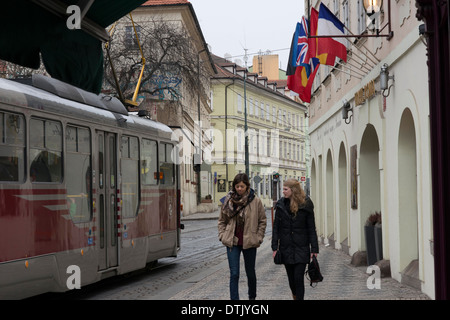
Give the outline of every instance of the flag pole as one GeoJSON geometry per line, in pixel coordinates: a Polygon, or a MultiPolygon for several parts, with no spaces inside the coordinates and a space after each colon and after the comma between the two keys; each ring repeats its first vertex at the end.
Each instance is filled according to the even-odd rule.
{"type": "Polygon", "coordinates": [[[360,72],[353,69],[346,65],[349,63],[344,64],[338,61],[336,61],[336,65],[337,64],[348,69],[351,72],[353,72],[363,77],[365,76],[365,74],[360,72]]]}
{"type": "Polygon", "coordinates": [[[351,76],[353,76],[361,80],[364,78],[357,76],[353,74],[350,73],[352,72],[348,72],[342,69],[340,69],[335,66],[333,66],[333,69],[335,69],[342,72],[347,74],[351,76]]]}
{"type": "Polygon", "coordinates": [[[308,27],[307,38],[311,37],[310,36],[311,25],[310,16],[310,1],[308,0],[307,3],[308,3],[307,5],[308,21],[308,27]]]}
{"type": "MultiPolygon", "coordinates": [[[[364,56],[368,58],[368,60],[365,60],[356,53],[355,51],[351,50],[350,51],[352,55],[353,58],[353,55],[356,59],[357,58],[362,61],[362,64],[367,64],[372,68],[373,68],[377,65],[375,64],[372,66],[369,62],[375,63],[373,61],[369,59],[369,58],[365,53],[364,56]]],[[[369,70],[370,72],[370,69],[369,70]]]]}
{"type": "MultiPolygon", "coordinates": [[[[381,62],[380,61],[365,45],[365,44],[362,43],[362,46],[374,57],[377,62],[375,62],[363,52],[363,54],[364,54],[376,65],[381,62]]],[[[356,37],[358,36],[355,36],[344,24],[344,28],[353,36],[356,37]]],[[[361,48],[357,47],[356,45],[352,43],[352,45],[356,47],[362,52],[361,48]]]]}
{"type": "MultiPolygon", "coordinates": [[[[357,64],[361,64],[359,65],[357,65],[350,63],[348,57],[347,58],[348,61],[346,63],[353,67],[357,68],[359,70],[364,71],[360,69],[363,69],[364,67],[365,71],[369,72],[372,71],[370,68],[365,65],[365,62],[361,63],[360,63],[356,61],[353,61],[357,64]]],[[[354,53],[352,52],[351,52],[352,54],[354,53]]],[[[355,60],[354,58],[353,60],[355,60]]]]}

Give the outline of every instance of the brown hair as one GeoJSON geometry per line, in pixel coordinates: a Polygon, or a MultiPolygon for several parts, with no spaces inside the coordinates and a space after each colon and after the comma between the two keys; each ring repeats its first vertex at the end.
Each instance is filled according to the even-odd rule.
{"type": "Polygon", "coordinates": [[[290,198],[290,209],[293,214],[296,215],[299,207],[304,205],[306,201],[306,195],[299,182],[295,179],[286,179],[283,184],[285,187],[289,187],[292,191],[292,194],[290,198]]]}
{"type": "Polygon", "coordinates": [[[235,187],[238,183],[242,182],[247,186],[247,190],[250,186],[250,182],[248,177],[246,173],[240,173],[235,176],[235,177],[232,184],[232,190],[235,191],[235,187]]]}

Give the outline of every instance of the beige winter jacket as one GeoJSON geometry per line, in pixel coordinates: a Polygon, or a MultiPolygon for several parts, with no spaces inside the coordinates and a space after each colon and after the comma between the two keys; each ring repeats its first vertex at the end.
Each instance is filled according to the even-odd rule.
{"type": "MultiPolygon", "coordinates": [[[[255,247],[259,247],[263,240],[265,234],[266,224],[267,224],[265,212],[262,202],[257,196],[244,209],[244,228],[243,249],[246,249],[255,247]]],[[[235,237],[236,217],[230,218],[221,211],[218,222],[218,231],[219,239],[225,246],[230,247],[237,244],[238,239],[235,237]]]]}

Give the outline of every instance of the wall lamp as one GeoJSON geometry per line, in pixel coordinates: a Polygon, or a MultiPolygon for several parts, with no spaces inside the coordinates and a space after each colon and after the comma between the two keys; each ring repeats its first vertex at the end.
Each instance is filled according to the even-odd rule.
{"type": "Polygon", "coordinates": [[[364,7],[369,17],[376,13],[378,13],[382,7],[383,1],[384,0],[364,0],[364,7]]]}
{"type": "Polygon", "coordinates": [[[380,15],[383,2],[382,0],[364,0],[364,7],[369,18],[367,25],[369,29],[373,31],[375,27],[376,18],[380,15]]]}
{"type": "Polygon", "coordinates": [[[345,100],[344,99],[344,103],[342,109],[342,117],[347,125],[348,124],[349,124],[353,115],[353,110],[349,102],[345,100]],[[351,112],[351,115],[349,116],[348,112],[351,112]]]}
{"type": "MultiPolygon", "coordinates": [[[[383,0],[364,0],[363,4],[370,22],[368,23],[368,27],[375,30],[375,24],[376,20],[380,15],[383,11],[383,0]]],[[[386,24],[380,29],[376,28],[376,36],[386,36],[389,41],[393,36],[393,32],[391,28],[391,15],[390,11],[391,5],[391,0],[387,0],[387,10],[388,20],[386,24]],[[388,33],[383,35],[379,33],[384,30],[388,26],[388,33]]]]}
{"type": "Polygon", "coordinates": [[[381,67],[380,78],[380,89],[382,92],[383,97],[388,97],[390,93],[390,90],[393,85],[392,83],[389,87],[388,84],[389,79],[392,79],[394,82],[394,76],[389,76],[388,66],[386,63],[381,67]],[[385,91],[388,90],[387,94],[385,94],[385,91]]]}

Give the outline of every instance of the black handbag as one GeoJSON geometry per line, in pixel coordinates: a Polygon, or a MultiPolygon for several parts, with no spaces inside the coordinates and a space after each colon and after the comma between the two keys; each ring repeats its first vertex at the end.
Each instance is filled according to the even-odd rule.
{"type": "Polygon", "coordinates": [[[274,263],[278,265],[283,263],[282,260],[281,251],[279,249],[279,240],[278,242],[278,247],[276,251],[276,253],[274,257],[274,263]]]}
{"type": "Polygon", "coordinates": [[[320,270],[319,264],[315,255],[313,255],[311,260],[307,267],[307,269],[305,273],[306,277],[310,282],[310,287],[316,287],[312,285],[314,284],[317,285],[318,282],[322,282],[323,281],[323,277],[320,270]]]}

